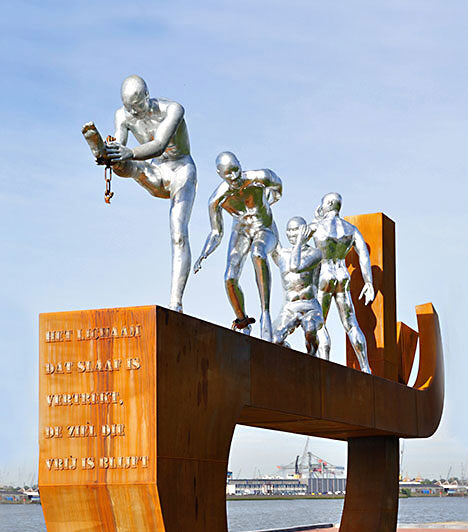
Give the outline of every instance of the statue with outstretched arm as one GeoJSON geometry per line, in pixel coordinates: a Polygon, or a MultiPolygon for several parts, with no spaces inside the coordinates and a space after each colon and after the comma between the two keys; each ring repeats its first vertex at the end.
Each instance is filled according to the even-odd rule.
{"type": "Polygon", "coordinates": [[[250,253],[254,268],[261,305],[261,338],[271,341],[272,335],[270,308],[271,277],[267,255],[275,249],[277,242],[277,232],[270,205],[279,200],[282,194],[282,181],[273,171],[268,169],[243,171],[237,158],[232,152],[221,152],[216,159],[217,172],[223,181],[217,188],[209,199],[209,211],[211,230],[199,258],[194,265],[194,273],[199,272],[202,263],[220,244],[223,234],[223,223],[222,210],[228,212],[233,218],[233,222],[228,251],[227,264],[225,275],[225,288],[236,317],[232,327],[249,335],[251,330],[250,326],[255,320],[245,314],[244,296],[239,284],[239,280],[246,257],[250,253]]]}
{"type": "Polygon", "coordinates": [[[115,112],[115,141],[104,142],[92,121],[84,125],[82,131],[98,164],[110,165],[115,174],[121,177],[132,178],[149,192],[152,196],[171,200],[169,216],[172,253],[172,268],[170,298],[170,308],[182,312],[182,298],[190,270],[191,262],[188,227],[196,191],[197,175],[195,164],[191,156],[189,138],[184,116],[184,109],[179,103],[163,98],[150,98],[145,81],[139,76],[133,75],[124,79],[121,90],[122,107],[115,112]],[[134,148],[127,147],[128,135],[130,131],[141,145],[134,148]]]}
{"type": "MultiPolygon", "coordinates": [[[[321,265],[319,281],[318,300],[321,305],[324,319],[326,322],[332,299],[334,299],[338,309],[341,320],[359,362],[361,370],[367,373],[371,373],[367,356],[367,346],[366,339],[357,321],[350,291],[350,276],[345,261],[346,256],[353,247],[357,252],[364,283],[359,299],[364,297],[366,305],[373,300],[375,295],[373,286],[371,264],[367,246],[358,228],[338,216],[343,202],[339,193],[329,193],[324,196],[315,214],[315,219],[309,226],[316,246],[323,254],[321,265]]],[[[325,326],[318,331],[319,343],[319,354],[321,358],[329,359],[330,347],[330,337],[325,326]]]]}
{"type": "Polygon", "coordinates": [[[284,301],[280,313],[273,326],[273,342],[282,345],[288,345],[285,341],[288,335],[292,334],[297,327],[301,326],[305,334],[307,352],[312,355],[316,355],[318,347],[318,332],[323,326],[323,319],[322,310],[317,298],[320,269],[322,255],[321,251],[307,244],[310,237],[310,231],[305,220],[299,216],[291,218],[288,222],[286,231],[287,237],[292,246],[291,248],[283,248],[279,242],[272,254],[273,260],[280,270],[284,294],[284,301]]]}

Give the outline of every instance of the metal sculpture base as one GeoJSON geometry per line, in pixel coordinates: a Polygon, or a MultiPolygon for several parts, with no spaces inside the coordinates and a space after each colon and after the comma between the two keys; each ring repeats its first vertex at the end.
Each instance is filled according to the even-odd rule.
{"type": "Polygon", "coordinates": [[[438,320],[431,304],[417,307],[421,352],[420,376],[425,385],[419,390],[279,346],[159,307],[140,307],[46,314],[40,318],[40,491],[48,532],[120,532],[124,530],[179,532],[227,532],[225,491],[228,460],[235,424],[239,424],[349,441],[348,485],[341,527],[342,532],[395,532],[398,501],[398,437],[418,438],[431,436],[439,424],[443,399],[443,369],[438,320]]]}

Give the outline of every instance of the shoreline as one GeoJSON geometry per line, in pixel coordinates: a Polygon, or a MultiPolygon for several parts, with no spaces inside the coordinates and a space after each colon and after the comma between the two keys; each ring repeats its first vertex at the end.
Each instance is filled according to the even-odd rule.
{"type": "MultiPolygon", "coordinates": [[[[270,495],[247,495],[233,496],[226,496],[226,501],[250,501],[273,500],[293,500],[316,499],[322,500],[331,499],[344,499],[345,495],[270,495]]],[[[400,494],[398,499],[420,499],[418,498],[426,499],[457,498],[455,499],[467,497],[467,495],[444,495],[442,496],[434,494],[430,494],[410,495],[400,494]]]]}

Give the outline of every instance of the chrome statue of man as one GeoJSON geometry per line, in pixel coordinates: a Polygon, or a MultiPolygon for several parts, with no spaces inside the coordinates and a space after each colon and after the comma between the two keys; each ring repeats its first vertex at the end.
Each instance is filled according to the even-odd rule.
{"type": "Polygon", "coordinates": [[[225,286],[229,300],[237,318],[232,327],[250,335],[251,325],[255,320],[247,316],[245,312],[243,292],[238,284],[246,256],[250,252],[254,267],[261,304],[261,337],[271,342],[272,336],[270,309],[271,277],[267,255],[275,249],[277,242],[277,230],[272,215],[270,205],[279,200],[282,193],[282,181],[273,171],[268,169],[248,171],[242,171],[241,164],[232,152],[221,152],[216,159],[217,172],[223,181],[211,196],[209,202],[209,211],[211,230],[199,258],[194,266],[194,273],[199,272],[202,263],[220,244],[223,233],[222,208],[233,216],[233,224],[228,250],[227,267],[225,273],[225,286]]]}
{"type": "Polygon", "coordinates": [[[292,248],[282,248],[279,242],[272,254],[272,258],[280,270],[285,297],[282,309],[273,326],[273,342],[284,345],[286,337],[293,332],[299,325],[303,328],[305,335],[307,352],[312,355],[316,354],[318,346],[318,331],[323,327],[323,318],[321,306],[317,300],[318,285],[322,255],[321,251],[308,245],[307,242],[310,237],[310,231],[305,220],[301,217],[293,217],[288,222],[286,232],[288,240],[292,244],[292,248]]]}
{"type": "MultiPolygon", "coordinates": [[[[316,247],[321,251],[323,256],[320,273],[319,283],[318,300],[322,307],[324,321],[326,321],[332,300],[334,297],[342,323],[355,352],[362,372],[371,373],[367,356],[367,345],[365,337],[358,324],[350,292],[350,276],[345,263],[346,256],[353,246],[358,254],[361,270],[365,283],[358,299],[365,297],[365,305],[374,299],[374,292],[370,259],[366,244],[359,230],[353,225],[342,219],[339,215],[342,203],[342,199],[339,193],[329,193],[324,196],[315,214],[315,219],[309,226],[312,233],[316,247]]],[[[329,359],[330,347],[330,338],[325,326],[318,331],[319,343],[319,357],[329,359]]]]}
{"type": "Polygon", "coordinates": [[[170,199],[170,229],[172,248],[172,273],[170,299],[170,308],[182,312],[182,299],[191,265],[188,226],[196,191],[196,168],[190,153],[189,137],[184,117],[184,109],[179,103],[163,98],[150,98],[146,82],[140,77],[132,74],[123,81],[121,91],[122,107],[115,112],[115,142],[104,143],[92,122],[84,125],[82,131],[99,164],[110,164],[116,175],[134,179],[154,197],[170,199]],[[130,131],[141,145],[132,149],[126,146],[130,131]]]}

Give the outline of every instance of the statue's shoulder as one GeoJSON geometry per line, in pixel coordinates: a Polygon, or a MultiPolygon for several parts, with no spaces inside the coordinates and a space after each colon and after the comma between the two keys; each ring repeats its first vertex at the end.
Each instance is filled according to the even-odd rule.
{"type": "Polygon", "coordinates": [[[347,233],[351,233],[356,231],[357,229],[357,227],[344,219],[340,217],[341,222],[347,233]]]}
{"type": "Polygon", "coordinates": [[[223,181],[223,182],[219,184],[212,194],[209,201],[211,203],[218,203],[224,199],[227,195],[229,190],[229,187],[227,183],[223,181]]]}
{"type": "Polygon", "coordinates": [[[125,123],[127,120],[127,114],[124,107],[123,106],[119,108],[118,108],[115,113],[115,121],[119,123],[125,123]]]}
{"type": "Polygon", "coordinates": [[[183,106],[179,103],[173,100],[163,97],[155,99],[151,99],[152,105],[154,105],[158,107],[162,112],[166,112],[170,109],[176,109],[179,111],[184,112],[184,110],[183,106]]]}
{"type": "Polygon", "coordinates": [[[259,169],[257,170],[247,170],[243,171],[243,175],[246,180],[250,183],[263,183],[263,182],[268,176],[268,170],[264,169],[259,169]]]}

